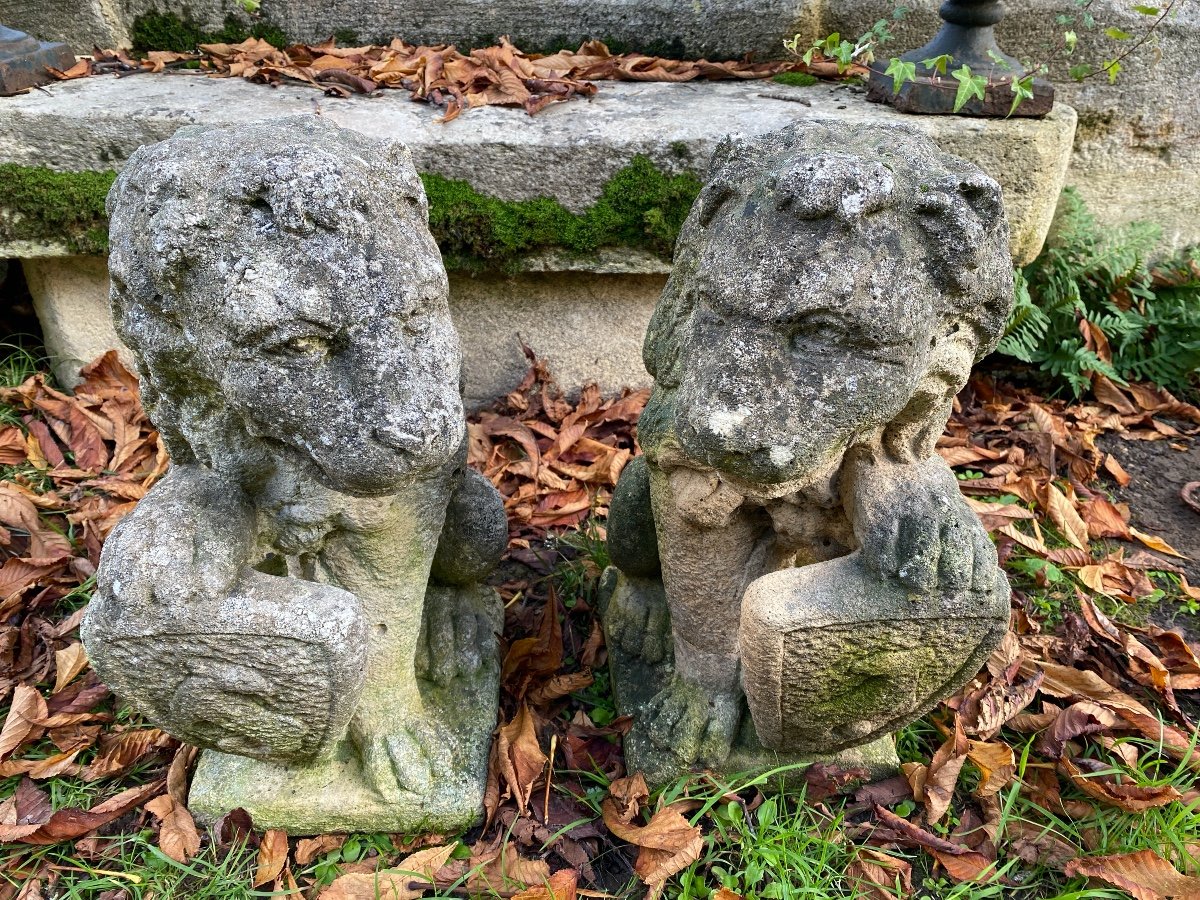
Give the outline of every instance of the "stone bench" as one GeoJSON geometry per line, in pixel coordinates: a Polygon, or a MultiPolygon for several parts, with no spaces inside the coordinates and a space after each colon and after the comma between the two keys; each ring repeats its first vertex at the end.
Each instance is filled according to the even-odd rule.
{"type": "MultiPolygon", "coordinates": [[[[605,83],[593,100],[556,104],[532,119],[517,110],[481,107],[443,125],[436,110],[410,102],[402,91],[336,101],[306,88],[269,88],[240,81],[187,75],[139,75],[121,79],[97,77],[62,83],[18,97],[0,99],[0,165],[16,164],[25,175],[39,167],[70,173],[103,173],[118,169],[138,146],[161,140],[187,124],[233,124],[310,112],[364,133],[397,137],[409,145],[421,173],[468,182],[475,195],[509,202],[550,197],[572,214],[584,214],[634,162],[660,179],[702,174],[719,139],[729,132],[762,133],[810,116],[853,122],[897,121],[923,129],[947,150],[979,164],[1001,183],[1011,227],[1013,261],[1027,264],[1042,247],[1066,173],[1077,116],[1063,104],[1044,120],[999,120],[908,116],[866,101],[860,89],[843,86],[790,87],[769,81],[707,84],[605,83]]],[[[642,335],[670,265],[663,256],[632,245],[583,255],[551,245],[523,258],[506,260],[500,272],[467,260],[451,277],[451,306],[466,349],[467,398],[475,405],[514,388],[526,368],[521,339],[546,360],[566,387],[596,379],[605,390],[646,382],[640,351],[642,335]]],[[[77,365],[116,343],[107,315],[107,277],[101,253],[104,218],[78,224],[76,237],[49,234],[13,205],[0,193],[0,257],[21,258],[59,376],[67,380],[77,365]]]]}

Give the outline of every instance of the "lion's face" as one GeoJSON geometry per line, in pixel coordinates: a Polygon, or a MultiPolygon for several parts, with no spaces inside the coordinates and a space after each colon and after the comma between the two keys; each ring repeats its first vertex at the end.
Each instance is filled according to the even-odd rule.
{"type": "Polygon", "coordinates": [[[753,197],[743,202],[730,203],[708,224],[691,277],[692,315],[681,325],[680,378],[675,400],[675,433],[685,452],[712,467],[753,483],[774,484],[803,480],[833,467],[855,439],[887,424],[906,406],[927,367],[934,326],[931,286],[904,262],[894,217],[884,212],[861,223],[852,238],[827,221],[819,224],[829,234],[817,238],[792,216],[752,214],[753,197]]]}
{"type": "Polygon", "coordinates": [[[301,245],[259,255],[239,277],[227,279],[223,341],[229,352],[218,374],[224,398],[250,434],[287,447],[310,460],[331,488],[358,495],[379,495],[394,491],[410,477],[445,466],[463,440],[464,418],[459,391],[460,347],[447,310],[445,275],[435,255],[415,254],[403,261],[366,263],[360,248],[348,247],[344,257],[331,260],[329,254],[307,254],[301,245]],[[371,272],[362,269],[390,265],[403,273],[371,272]]]}

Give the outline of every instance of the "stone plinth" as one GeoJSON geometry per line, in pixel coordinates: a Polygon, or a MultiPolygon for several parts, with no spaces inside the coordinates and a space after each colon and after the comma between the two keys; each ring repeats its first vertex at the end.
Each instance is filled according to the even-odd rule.
{"type": "MultiPolygon", "coordinates": [[[[955,117],[913,117],[867,102],[863,90],[827,85],[799,88],[767,82],[699,84],[605,83],[592,101],[557,104],[533,117],[500,107],[477,109],[446,125],[437,121],[437,110],[412,102],[400,91],[333,101],[314,91],[295,87],[265,88],[239,80],[187,76],[142,76],[124,79],[96,77],[59,84],[29,95],[5,100],[0,118],[0,162],[70,171],[118,170],[137,147],[167,138],[184,124],[242,124],[280,116],[318,112],[327,120],[372,136],[401,135],[411,148],[418,171],[468,181],[476,191],[507,201],[549,196],[576,213],[596,202],[605,184],[637,155],[646,156],[661,172],[704,174],[715,144],[728,133],[760,134],[809,117],[833,118],[851,123],[905,123],[922,129],[945,149],[976,163],[1001,183],[1012,228],[1012,252],[1017,263],[1030,262],[1043,244],[1066,173],[1075,120],[1074,111],[1061,105],[1045,120],[967,120],[955,117]]],[[[69,252],[51,241],[40,249],[2,236],[21,233],[0,198],[0,255],[26,257],[69,252]]]]}

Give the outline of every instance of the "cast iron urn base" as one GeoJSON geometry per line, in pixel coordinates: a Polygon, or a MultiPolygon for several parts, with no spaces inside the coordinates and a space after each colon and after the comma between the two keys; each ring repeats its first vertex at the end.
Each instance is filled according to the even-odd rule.
{"type": "Polygon", "coordinates": [[[0,25],[0,96],[16,94],[33,87],[51,82],[55,79],[47,72],[47,66],[62,70],[69,69],[75,62],[74,52],[67,44],[43,42],[22,32],[0,25]]]}
{"type": "Polygon", "coordinates": [[[972,98],[956,114],[983,117],[1043,117],[1051,111],[1054,101],[1054,87],[1042,78],[1032,82],[1032,97],[1024,100],[1013,110],[1012,81],[1026,76],[1026,71],[1017,60],[1001,51],[995,39],[994,26],[1003,18],[1004,8],[1000,0],[946,0],[938,10],[944,25],[926,46],[902,55],[899,59],[916,63],[916,81],[906,81],[896,94],[892,76],[884,74],[890,60],[877,60],[871,67],[867,96],[869,100],[888,104],[903,112],[923,114],[955,114],[953,103],[960,83],[948,73],[966,64],[974,75],[980,75],[988,79],[983,99],[972,98]],[[923,61],[947,54],[953,59],[944,75],[923,66],[923,61]]]}

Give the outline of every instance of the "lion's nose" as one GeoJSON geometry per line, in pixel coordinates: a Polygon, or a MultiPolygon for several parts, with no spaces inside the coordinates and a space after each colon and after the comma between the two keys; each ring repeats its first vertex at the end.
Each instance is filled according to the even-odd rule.
{"type": "Polygon", "coordinates": [[[420,434],[417,429],[411,428],[401,424],[388,424],[374,428],[374,437],[382,444],[394,450],[409,453],[418,453],[426,450],[431,439],[420,434]]]}

